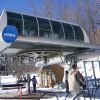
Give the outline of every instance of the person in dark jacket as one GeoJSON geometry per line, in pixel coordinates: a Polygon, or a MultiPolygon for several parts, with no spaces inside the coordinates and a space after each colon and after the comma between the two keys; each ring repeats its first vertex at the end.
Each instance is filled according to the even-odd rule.
{"type": "Polygon", "coordinates": [[[33,92],[36,93],[36,87],[37,81],[35,76],[33,76],[32,80],[33,88],[33,92]]]}
{"type": "Polygon", "coordinates": [[[69,88],[68,79],[68,71],[66,71],[66,92],[69,92],[69,88]]]}

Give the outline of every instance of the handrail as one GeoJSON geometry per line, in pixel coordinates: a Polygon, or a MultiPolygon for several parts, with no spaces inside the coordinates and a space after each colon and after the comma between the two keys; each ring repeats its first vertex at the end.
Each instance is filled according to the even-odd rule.
{"type": "Polygon", "coordinates": [[[57,95],[55,94],[57,93],[51,92],[47,92],[43,94],[42,94],[39,99],[39,100],[47,94],[53,94],[57,99],[58,100],[59,100],[57,95]]]}
{"type": "Polygon", "coordinates": [[[70,92],[69,91],[65,98],[65,100],[67,100],[67,97],[72,93],[70,92]]]}
{"type": "MultiPolygon", "coordinates": [[[[79,96],[83,94],[86,95],[88,95],[90,99],[91,100],[92,100],[92,99],[89,93],[87,93],[84,91],[83,91],[79,93],[72,99],[74,100],[79,96]]],[[[85,98],[85,97],[84,96],[84,98],[85,98]]]]}

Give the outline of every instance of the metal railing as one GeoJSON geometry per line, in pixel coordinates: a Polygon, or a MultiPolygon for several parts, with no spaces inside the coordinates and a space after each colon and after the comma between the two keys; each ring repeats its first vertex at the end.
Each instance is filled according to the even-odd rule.
{"type": "Polygon", "coordinates": [[[39,100],[40,100],[44,98],[45,98],[46,95],[49,95],[57,97],[56,98],[56,100],[59,100],[57,94],[53,92],[47,92],[41,95],[39,100]]]}
{"type": "Polygon", "coordinates": [[[94,100],[95,100],[97,91],[100,89],[100,84],[95,88],[94,95],[94,100]]]}
{"type": "Polygon", "coordinates": [[[86,97],[88,97],[88,100],[91,99],[89,100],[93,100],[92,99],[89,93],[84,92],[86,91],[82,91],[76,95],[73,99],[74,100],[75,100],[79,97],[81,96],[85,98],[83,99],[86,100],[86,97]]]}

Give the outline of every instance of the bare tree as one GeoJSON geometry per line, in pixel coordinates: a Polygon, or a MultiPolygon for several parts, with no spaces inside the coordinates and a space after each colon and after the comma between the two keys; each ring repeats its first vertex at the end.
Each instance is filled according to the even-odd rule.
{"type": "Polygon", "coordinates": [[[74,19],[73,15],[74,17],[74,12],[72,10],[70,6],[71,0],[62,0],[62,1],[59,6],[60,8],[60,19],[64,20],[65,21],[75,21],[72,19],[74,19]]]}
{"type": "Polygon", "coordinates": [[[37,9],[35,7],[35,0],[29,0],[29,7],[31,8],[32,12],[33,15],[37,15],[37,9]]]}
{"type": "Polygon", "coordinates": [[[60,16],[62,20],[68,20],[68,13],[67,15],[68,11],[67,13],[68,9],[67,4],[62,1],[62,4],[60,5],[61,9],[60,14],[62,16],[60,16]]]}
{"type": "Polygon", "coordinates": [[[96,7],[97,6],[93,7],[93,3],[95,2],[91,3],[91,0],[87,0],[87,15],[89,22],[90,29],[89,27],[90,31],[90,33],[94,38],[94,43],[97,43],[97,33],[96,20],[95,15],[97,15],[98,11],[96,7]]]}
{"type": "Polygon", "coordinates": [[[46,17],[51,18],[52,18],[52,17],[66,21],[76,22],[77,23],[83,27],[86,31],[87,32],[89,37],[90,37],[90,41],[93,43],[97,43],[97,37],[98,37],[97,35],[98,31],[96,23],[100,23],[100,22],[97,21],[96,16],[98,14],[100,14],[99,10],[100,12],[99,8],[98,10],[100,3],[100,1],[99,0],[93,1],[95,0],[76,0],[77,4],[77,8],[73,7],[76,9],[73,9],[72,4],[72,0],[62,0],[58,2],[56,1],[58,0],[44,0],[40,1],[42,2],[41,6],[42,4],[42,9],[40,8],[41,11],[40,11],[36,8],[34,7],[36,7],[35,4],[36,1],[34,0],[30,0],[30,4],[32,9],[33,9],[33,14],[37,14],[36,15],[39,13],[41,14],[38,14],[46,17]],[[97,6],[94,5],[97,4],[97,6]]]}
{"type": "Polygon", "coordinates": [[[51,18],[53,17],[53,2],[55,1],[51,0],[43,0],[44,5],[42,6],[44,6],[44,10],[43,13],[46,17],[51,18]]]}
{"type": "Polygon", "coordinates": [[[29,6],[31,9],[32,14],[35,15],[42,16],[50,18],[53,16],[53,2],[55,1],[51,0],[40,0],[41,3],[37,2],[37,0],[29,0],[28,3],[29,1],[29,6]]]}
{"type": "Polygon", "coordinates": [[[100,0],[96,0],[96,6],[98,10],[96,23],[99,25],[100,25],[100,0]]]}
{"type": "Polygon", "coordinates": [[[83,27],[87,32],[91,42],[94,43],[98,42],[96,40],[98,39],[96,37],[97,33],[96,20],[95,22],[96,18],[95,16],[98,12],[98,10],[95,5],[94,8],[92,4],[95,2],[91,3],[91,0],[87,0],[83,1],[81,0],[77,0],[77,8],[75,16],[74,16],[77,23],[83,27]]]}
{"type": "Polygon", "coordinates": [[[89,27],[88,29],[87,25],[88,27],[87,23],[87,20],[85,10],[86,12],[84,4],[85,3],[81,0],[77,0],[77,4],[75,13],[74,18],[75,16],[75,22],[78,23],[81,27],[82,25],[82,28],[86,31],[88,36],[90,37],[89,27]],[[84,5],[84,10],[83,8],[84,5]]]}

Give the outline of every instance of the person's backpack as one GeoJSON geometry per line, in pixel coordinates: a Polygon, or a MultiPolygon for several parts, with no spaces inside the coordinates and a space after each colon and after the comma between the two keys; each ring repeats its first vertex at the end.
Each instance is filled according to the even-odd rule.
{"type": "Polygon", "coordinates": [[[78,71],[75,77],[76,77],[76,79],[80,86],[84,89],[86,88],[86,86],[84,78],[82,74],[78,71]]]}

